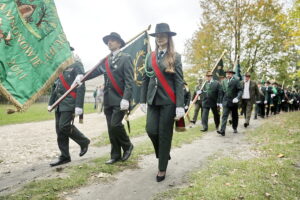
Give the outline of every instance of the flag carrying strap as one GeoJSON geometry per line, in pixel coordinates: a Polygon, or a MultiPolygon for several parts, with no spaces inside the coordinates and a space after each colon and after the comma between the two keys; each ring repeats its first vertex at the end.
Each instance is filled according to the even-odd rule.
{"type": "Polygon", "coordinates": [[[156,75],[163,87],[166,92],[170,98],[173,103],[176,104],[176,99],[174,91],[172,89],[168,83],[165,77],[162,73],[158,66],[156,57],[156,53],[154,52],[152,52],[151,55],[151,59],[153,68],[156,75]]]}
{"type": "Polygon", "coordinates": [[[110,80],[111,81],[114,88],[120,96],[123,96],[123,92],[117,83],[114,77],[113,76],[111,71],[110,68],[108,58],[108,56],[105,61],[105,65],[107,74],[110,80]]]}
{"type": "MultiPolygon", "coordinates": [[[[68,89],[69,91],[70,87],[64,78],[63,74],[61,73],[59,76],[60,81],[62,82],[63,86],[67,91],[68,89]]],[[[76,98],[76,92],[75,91],[71,91],[70,94],[75,100],[76,98]]]]}

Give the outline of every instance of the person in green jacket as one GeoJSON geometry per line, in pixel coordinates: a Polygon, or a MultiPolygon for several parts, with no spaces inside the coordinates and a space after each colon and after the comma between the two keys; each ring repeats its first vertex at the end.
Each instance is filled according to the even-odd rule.
{"type": "Polygon", "coordinates": [[[230,112],[232,115],[232,127],[234,131],[234,133],[237,133],[238,121],[238,102],[240,101],[243,91],[243,86],[239,83],[241,82],[233,77],[233,76],[235,72],[231,69],[226,71],[226,79],[223,80],[221,84],[222,88],[222,93],[221,97],[223,110],[222,121],[221,129],[217,131],[217,132],[223,136],[225,136],[225,132],[228,118],[230,112]]]}
{"type": "MultiPolygon", "coordinates": [[[[105,84],[104,89],[104,113],[106,117],[108,132],[111,145],[111,158],[105,164],[113,164],[119,161],[126,161],[131,155],[134,146],[133,146],[122,122],[123,118],[130,108],[130,103],[132,99],[133,87],[133,62],[130,55],[121,51],[121,48],[125,46],[125,42],[118,33],[113,32],[103,37],[103,41],[108,47],[111,53],[105,60],[105,61],[99,64],[96,70],[89,75],[86,80],[89,80],[101,75],[104,75],[105,84]]],[[[80,84],[81,82],[82,76],[78,76],[76,82],[80,84]]]]}
{"type": "MultiPolygon", "coordinates": [[[[82,134],[73,124],[75,116],[83,115],[83,109],[85,89],[85,85],[83,84],[71,92],[64,100],[60,102],[55,111],[55,120],[58,146],[60,150],[61,154],[57,161],[50,163],[51,167],[67,163],[71,161],[69,150],[69,140],[70,138],[76,142],[80,146],[81,150],[79,154],[81,157],[87,152],[90,141],[87,137],[82,134]]],[[[83,66],[80,60],[76,59],[75,63],[65,69],[63,73],[59,75],[59,78],[55,82],[52,88],[50,99],[48,105],[48,111],[50,108],[50,106],[64,94],[72,84],[75,79],[79,74],[83,74],[84,72],[83,66]]],[[[72,47],[71,50],[75,50],[72,47]]]]}
{"type": "Polygon", "coordinates": [[[176,35],[176,33],[170,31],[169,25],[165,23],[156,24],[155,33],[149,35],[156,37],[155,38],[156,47],[155,51],[147,55],[145,69],[146,72],[143,77],[143,81],[141,91],[141,107],[142,111],[147,112],[146,131],[154,146],[156,156],[158,159],[158,172],[156,176],[156,182],[164,181],[169,159],[171,159],[170,154],[173,132],[174,122],[174,118],[178,120],[183,117],[185,113],[184,106],[184,85],[182,68],[181,57],[174,49],[172,37],[176,35]],[[163,79],[158,75],[158,71],[162,74],[163,79]],[[146,102],[148,106],[146,111],[146,102]],[[168,86],[169,90],[165,90],[168,86]],[[164,79],[165,82],[161,81],[164,79]]]}
{"type": "Polygon", "coordinates": [[[220,119],[220,115],[219,113],[221,105],[221,101],[222,89],[220,83],[217,81],[212,79],[213,74],[209,70],[206,74],[206,82],[203,88],[204,89],[197,92],[201,94],[202,102],[202,107],[203,111],[202,118],[202,127],[201,131],[205,133],[208,129],[208,118],[210,109],[212,110],[214,117],[215,126],[217,130],[219,129],[220,119]]]}

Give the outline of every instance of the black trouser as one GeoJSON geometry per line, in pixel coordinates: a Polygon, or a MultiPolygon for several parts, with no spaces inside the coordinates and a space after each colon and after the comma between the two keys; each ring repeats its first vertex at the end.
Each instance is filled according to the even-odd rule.
{"type": "Polygon", "coordinates": [[[159,160],[158,167],[159,171],[166,171],[170,157],[170,153],[172,140],[174,123],[175,111],[175,104],[169,105],[162,105],[158,106],[154,105],[148,105],[147,114],[147,118],[146,129],[147,133],[153,144],[155,151],[156,156],[159,160]]]}
{"type": "Polygon", "coordinates": [[[202,118],[202,113],[203,111],[201,103],[195,103],[195,106],[193,119],[192,122],[193,120],[196,124],[197,120],[199,111],[201,108],[201,116],[202,118]]]}
{"type": "Polygon", "coordinates": [[[263,103],[259,103],[260,104],[257,104],[259,113],[259,117],[260,115],[263,119],[265,116],[265,104],[263,103]]]}
{"type": "Polygon", "coordinates": [[[124,152],[128,150],[132,144],[127,134],[123,124],[122,123],[123,117],[124,119],[125,111],[120,111],[120,106],[105,106],[104,109],[104,113],[106,116],[108,130],[110,142],[111,144],[111,158],[114,159],[118,159],[122,157],[121,148],[122,148],[124,152]]]}
{"type": "Polygon", "coordinates": [[[233,129],[237,129],[238,123],[238,104],[234,104],[234,105],[229,107],[225,106],[223,106],[223,108],[222,123],[221,130],[219,131],[224,132],[225,132],[226,128],[227,121],[230,111],[232,114],[232,127],[233,129]]]}
{"type": "Polygon", "coordinates": [[[56,111],[55,114],[56,126],[57,140],[58,146],[61,152],[61,158],[70,158],[69,149],[69,138],[70,138],[75,141],[78,145],[83,146],[87,145],[90,142],[88,138],[83,135],[72,123],[74,119],[74,112],[67,111],[63,112],[56,111]]]}
{"type": "Polygon", "coordinates": [[[212,111],[214,116],[214,120],[216,128],[218,129],[220,122],[220,114],[218,109],[216,105],[215,107],[202,107],[203,112],[202,115],[202,123],[203,129],[208,129],[208,120],[210,108],[212,111]]]}
{"type": "Polygon", "coordinates": [[[266,106],[266,115],[268,118],[269,115],[271,106],[270,103],[267,103],[266,106]]]}

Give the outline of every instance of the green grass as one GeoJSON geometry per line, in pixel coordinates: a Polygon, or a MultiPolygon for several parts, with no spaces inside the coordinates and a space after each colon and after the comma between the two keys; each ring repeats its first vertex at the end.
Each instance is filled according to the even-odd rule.
{"type": "MultiPolygon", "coordinates": [[[[129,160],[125,162],[119,162],[113,165],[107,165],[103,163],[107,160],[109,156],[106,156],[92,160],[80,165],[66,168],[64,171],[66,174],[65,178],[58,178],[34,181],[28,184],[22,189],[18,192],[14,194],[6,196],[0,196],[0,199],[10,200],[33,199],[33,200],[40,199],[58,199],[60,193],[68,191],[86,184],[92,181],[96,181],[92,178],[98,175],[96,174],[103,173],[114,174],[122,171],[126,169],[130,169],[137,168],[140,157],[146,155],[154,153],[153,147],[150,138],[144,142],[142,142],[138,145],[136,145],[133,154],[129,160]]],[[[195,127],[185,132],[179,132],[181,133],[174,132],[172,147],[178,147],[185,143],[189,143],[203,135],[199,132],[199,127],[195,127]]],[[[145,116],[132,121],[132,126],[137,123],[137,127],[142,126],[145,120],[145,116]]],[[[142,129],[141,127],[138,129],[142,129]]]]}
{"type": "Polygon", "coordinates": [[[300,199],[300,112],[282,114],[271,118],[263,126],[256,130],[247,132],[247,138],[256,145],[252,150],[258,152],[257,157],[243,160],[237,159],[233,157],[223,157],[216,156],[202,169],[192,174],[189,186],[181,189],[174,189],[158,195],[155,199],[175,199],[179,200],[194,199],[279,199],[300,199]],[[285,156],[282,158],[278,157],[279,153],[285,156]]]}
{"type": "MultiPolygon", "coordinates": [[[[14,109],[15,108],[11,105],[0,105],[0,126],[3,125],[13,124],[30,122],[34,122],[48,120],[54,119],[54,111],[50,114],[47,110],[48,103],[34,103],[28,110],[24,112],[17,112],[13,114],[6,114],[7,109],[12,108],[10,109],[14,109]]],[[[84,106],[84,113],[86,114],[96,112],[93,107],[95,105],[92,103],[86,103],[84,106]]]]}

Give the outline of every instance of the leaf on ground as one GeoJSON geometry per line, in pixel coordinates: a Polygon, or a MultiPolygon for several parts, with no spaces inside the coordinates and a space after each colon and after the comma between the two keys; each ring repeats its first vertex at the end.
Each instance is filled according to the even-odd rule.
{"type": "Polygon", "coordinates": [[[285,156],[282,154],[278,154],[277,157],[279,158],[283,158],[285,156]]]}
{"type": "Polygon", "coordinates": [[[111,176],[111,174],[107,173],[100,172],[98,175],[95,176],[98,178],[106,178],[111,176]]]}
{"type": "Polygon", "coordinates": [[[271,196],[271,194],[267,193],[265,193],[265,196],[268,198],[272,197],[271,196]]]}
{"type": "Polygon", "coordinates": [[[276,171],[275,173],[271,174],[272,177],[277,177],[278,175],[276,171]]]}
{"type": "Polygon", "coordinates": [[[224,185],[228,186],[231,186],[231,183],[227,183],[224,185]]]}

